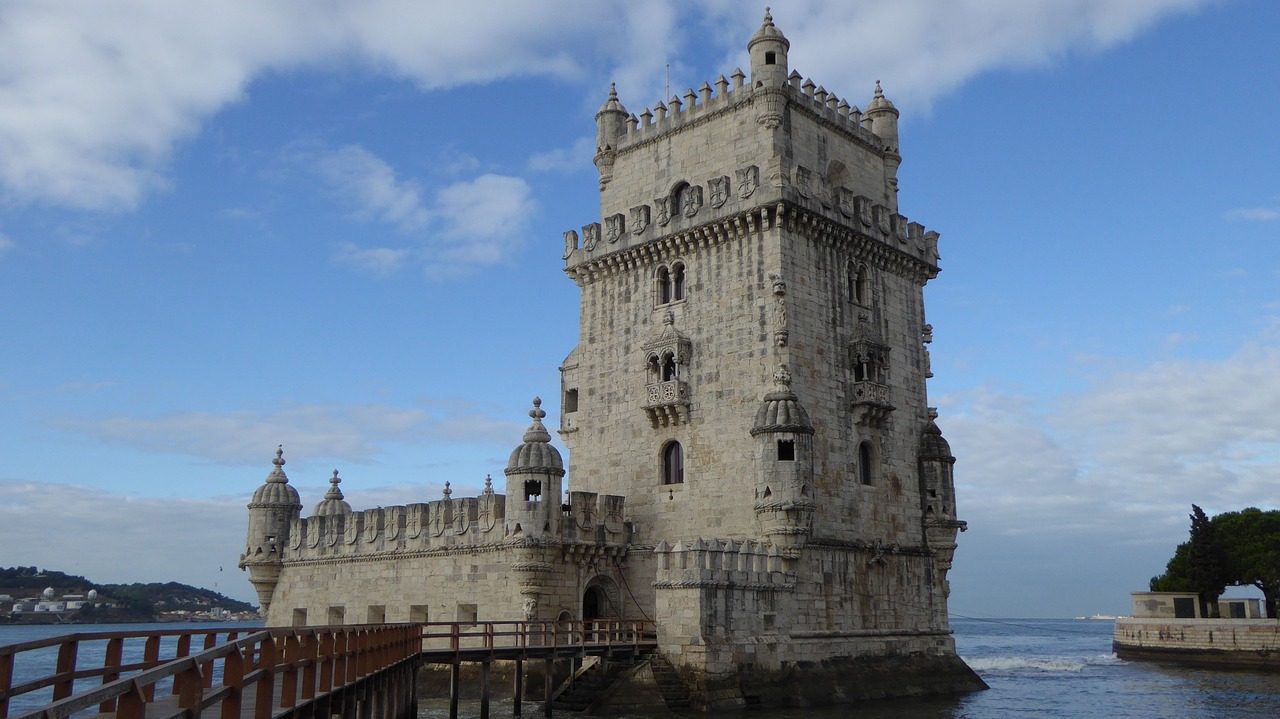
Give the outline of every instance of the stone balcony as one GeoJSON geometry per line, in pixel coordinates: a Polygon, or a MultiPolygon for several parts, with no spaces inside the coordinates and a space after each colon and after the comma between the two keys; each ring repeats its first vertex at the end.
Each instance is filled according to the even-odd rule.
{"type": "Polygon", "coordinates": [[[689,423],[689,390],[688,383],[680,380],[669,380],[646,385],[647,399],[644,408],[652,427],[666,426],[689,423]]]}
{"type": "Polygon", "coordinates": [[[854,382],[852,386],[852,401],[851,408],[853,412],[856,424],[866,426],[881,427],[895,407],[890,403],[890,392],[888,386],[874,381],[865,380],[854,382]]]}

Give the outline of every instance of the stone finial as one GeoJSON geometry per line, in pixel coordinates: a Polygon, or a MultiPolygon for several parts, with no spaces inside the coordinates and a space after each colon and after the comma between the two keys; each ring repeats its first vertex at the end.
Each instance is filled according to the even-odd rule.
{"type": "Polygon", "coordinates": [[[272,461],[274,468],[269,474],[266,480],[267,483],[287,483],[287,477],[284,472],[283,467],[287,462],[283,457],[283,450],[282,445],[278,445],[276,456],[272,461]]]}
{"type": "Polygon", "coordinates": [[[451,497],[452,491],[450,482],[446,481],[444,485],[443,492],[443,496],[446,501],[451,497]]]}
{"type": "Polygon", "coordinates": [[[341,500],[345,498],[338,486],[342,480],[339,478],[339,469],[334,469],[330,481],[331,486],[324,496],[325,499],[332,499],[341,500]]]}
{"type": "Polygon", "coordinates": [[[779,369],[774,372],[774,380],[776,385],[782,389],[789,389],[789,387],[792,377],[787,364],[784,363],[779,366],[779,369]]]}
{"type": "Polygon", "coordinates": [[[484,494],[489,495],[493,494],[492,481],[490,474],[486,474],[485,483],[484,494]]]}

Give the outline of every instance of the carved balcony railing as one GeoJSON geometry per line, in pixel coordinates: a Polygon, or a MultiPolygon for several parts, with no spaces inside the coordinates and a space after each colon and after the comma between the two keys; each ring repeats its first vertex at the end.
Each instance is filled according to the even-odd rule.
{"type": "Polygon", "coordinates": [[[689,384],[679,379],[647,384],[647,399],[644,409],[653,427],[689,423],[689,384]]]}
{"type": "Polygon", "coordinates": [[[851,406],[857,425],[881,427],[895,408],[890,401],[890,392],[888,386],[874,381],[865,380],[852,382],[852,401],[851,406]]]}

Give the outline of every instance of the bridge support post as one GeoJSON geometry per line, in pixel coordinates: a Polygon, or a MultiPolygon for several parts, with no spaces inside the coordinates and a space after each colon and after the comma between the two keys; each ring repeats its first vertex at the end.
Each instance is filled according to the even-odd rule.
{"type": "Polygon", "coordinates": [[[523,659],[516,659],[513,683],[513,716],[521,716],[522,711],[523,665],[523,659]]]}
{"type": "Polygon", "coordinates": [[[489,719],[490,713],[490,674],[491,662],[484,660],[481,664],[481,692],[480,719],[489,719]]]}
{"type": "Polygon", "coordinates": [[[552,715],[553,674],[554,654],[547,657],[545,661],[544,684],[544,717],[551,717],[552,715]]]}
{"type": "Polygon", "coordinates": [[[450,674],[450,686],[449,715],[450,719],[457,719],[458,715],[458,705],[460,689],[460,665],[456,659],[451,665],[450,674]]]}

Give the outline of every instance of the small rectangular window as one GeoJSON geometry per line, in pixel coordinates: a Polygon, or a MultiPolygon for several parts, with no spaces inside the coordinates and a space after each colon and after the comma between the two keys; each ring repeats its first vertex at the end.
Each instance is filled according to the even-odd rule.
{"type": "Polygon", "coordinates": [[[456,622],[463,623],[473,624],[477,622],[478,618],[478,608],[476,604],[465,604],[459,603],[457,606],[457,615],[456,622]]]}
{"type": "Polygon", "coordinates": [[[385,605],[368,605],[367,612],[366,623],[371,624],[381,624],[385,623],[386,610],[385,605]]]}
{"type": "Polygon", "coordinates": [[[525,483],[525,501],[535,502],[542,500],[542,485],[540,481],[536,480],[527,480],[525,483]]]}
{"type": "Polygon", "coordinates": [[[765,52],[765,65],[772,65],[776,64],[776,54],[773,52],[765,52]]]}
{"type": "Polygon", "coordinates": [[[795,451],[794,440],[777,440],[777,459],[780,461],[795,461],[795,451]]]}
{"type": "Polygon", "coordinates": [[[341,606],[332,606],[328,608],[327,624],[331,626],[341,625],[344,624],[345,618],[345,607],[341,606]]]}
{"type": "Polygon", "coordinates": [[[578,390],[576,389],[570,389],[565,391],[563,404],[563,411],[567,413],[570,412],[576,412],[578,409],[578,390]]]}
{"type": "Polygon", "coordinates": [[[292,614],[292,626],[297,627],[307,627],[307,609],[303,608],[294,608],[292,614]]]}
{"type": "Polygon", "coordinates": [[[424,623],[429,621],[428,605],[411,605],[410,608],[409,619],[411,623],[424,623]]]}

